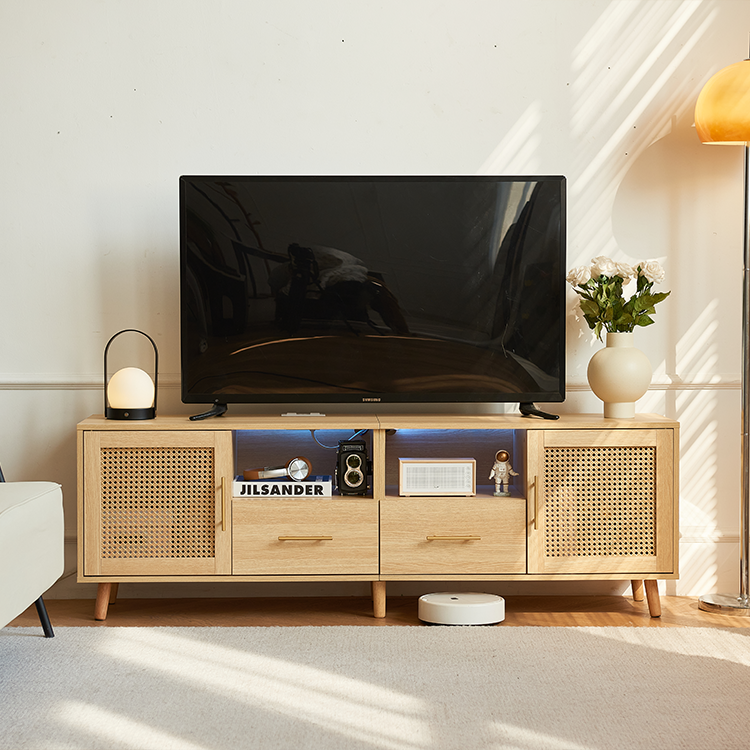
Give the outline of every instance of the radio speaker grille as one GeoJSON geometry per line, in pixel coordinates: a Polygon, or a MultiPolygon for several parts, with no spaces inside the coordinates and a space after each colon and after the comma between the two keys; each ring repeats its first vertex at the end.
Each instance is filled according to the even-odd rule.
{"type": "Polygon", "coordinates": [[[444,491],[465,491],[468,485],[470,490],[470,476],[467,484],[467,472],[464,466],[428,464],[410,467],[406,473],[403,489],[405,492],[420,491],[427,491],[432,488],[438,488],[444,491]]]}
{"type": "Polygon", "coordinates": [[[215,508],[214,453],[213,448],[103,448],[101,452],[101,488],[102,558],[211,558],[215,557],[215,508]]]}
{"type": "Polygon", "coordinates": [[[544,461],[545,557],[623,556],[655,555],[655,498],[656,468],[654,447],[629,447],[580,447],[546,448],[544,461]]]}

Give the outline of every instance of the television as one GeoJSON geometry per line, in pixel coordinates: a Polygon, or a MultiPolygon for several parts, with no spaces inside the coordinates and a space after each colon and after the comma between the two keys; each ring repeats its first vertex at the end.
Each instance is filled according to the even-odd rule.
{"type": "Polygon", "coordinates": [[[484,404],[554,402],[564,401],[565,330],[566,182],[563,176],[184,176],[180,177],[181,377],[183,403],[214,404],[213,415],[231,403],[292,405],[297,404],[484,404]]]}

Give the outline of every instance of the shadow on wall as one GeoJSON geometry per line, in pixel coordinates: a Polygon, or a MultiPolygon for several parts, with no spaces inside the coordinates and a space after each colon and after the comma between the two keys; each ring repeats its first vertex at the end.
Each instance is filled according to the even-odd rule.
{"type": "Polygon", "coordinates": [[[613,232],[621,251],[630,258],[663,258],[673,294],[669,301],[669,314],[658,317],[656,326],[643,332],[640,348],[647,349],[654,368],[654,387],[666,389],[665,414],[681,422],[681,532],[684,539],[680,581],[670,585],[668,593],[700,595],[724,586],[722,571],[737,569],[725,559],[737,550],[736,511],[739,501],[739,380],[741,245],[741,150],[702,147],[692,126],[692,111],[689,116],[672,120],[668,133],[642,152],[621,182],[612,211],[613,232]],[[732,422],[732,404],[736,398],[736,424],[732,422]]]}

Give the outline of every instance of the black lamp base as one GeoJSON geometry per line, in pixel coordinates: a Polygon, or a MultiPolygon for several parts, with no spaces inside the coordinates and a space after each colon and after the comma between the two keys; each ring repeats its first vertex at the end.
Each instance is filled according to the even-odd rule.
{"type": "Polygon", "coordinates": [[[154,419],[156,415],[156,411],[155,407],[126,409],[122,408],[113,408],[109,406],[105,408],[105,418],[115,420],[143,420],[154,419]]]}

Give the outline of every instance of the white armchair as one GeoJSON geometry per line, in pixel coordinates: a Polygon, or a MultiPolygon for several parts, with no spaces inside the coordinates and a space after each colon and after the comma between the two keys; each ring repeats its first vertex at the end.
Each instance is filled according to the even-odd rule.
{"type": "Polygon", "coordinates": [[[46,637],[54,636],[42,596],[61,576],[64,568],[64,530],[61,486],[52,482],[5,482],[0,469],[0,627],[4,627],[34,602],[46,637]]]}

